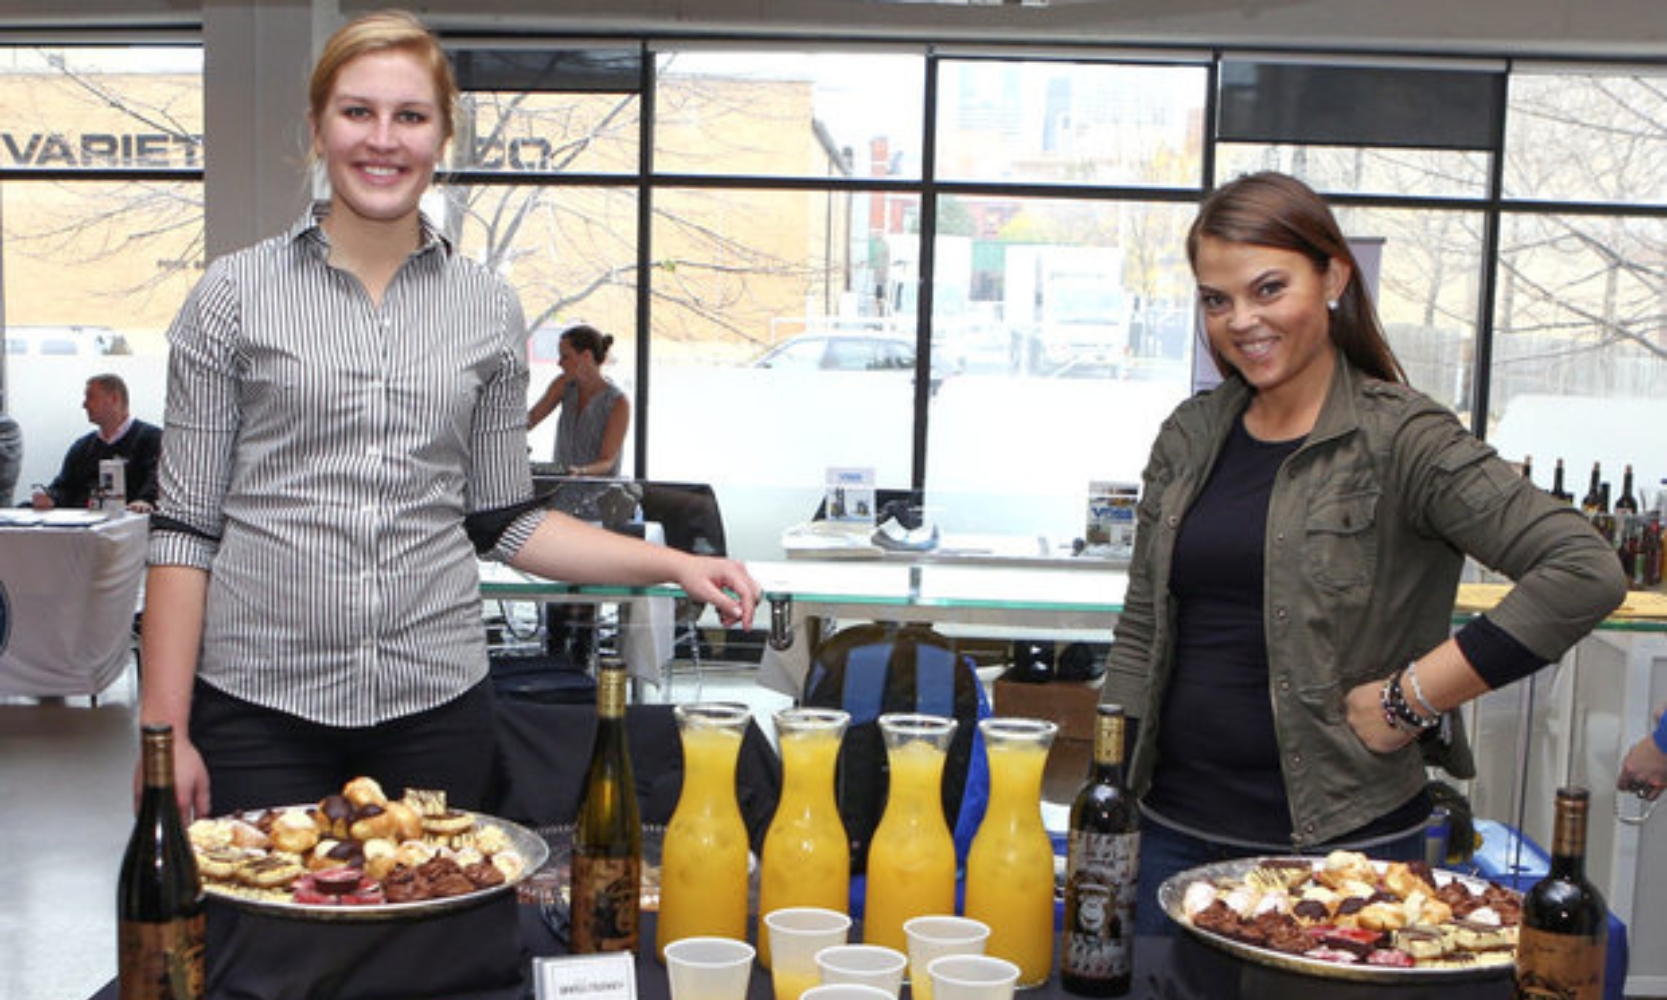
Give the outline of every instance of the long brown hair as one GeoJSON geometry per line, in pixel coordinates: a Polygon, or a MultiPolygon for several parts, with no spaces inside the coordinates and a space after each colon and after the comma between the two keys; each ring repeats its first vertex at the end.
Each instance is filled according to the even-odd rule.
{"type": "MultiPolygon", "coordinates": [[[[1361,273],[1361,269],[1328,204],[1303,182],[1285,174],[1267,171],[1242,176],[1216,189],[1202,204],[1186,238],[1187,254],[1195,272],[1200,241],[1205,237],[1296,252],[1304,256],[1323,274],[1333,258],[1348,265],[1349,279],[1330,314],[1329,337],[1350,363],[1372,376],[1387,381],[1407,383],[1405,372],[1388,344],[1361,273]]],[[[1224,375],[1235,371],[1212,347],[1211,355],[1224,375]]]]}

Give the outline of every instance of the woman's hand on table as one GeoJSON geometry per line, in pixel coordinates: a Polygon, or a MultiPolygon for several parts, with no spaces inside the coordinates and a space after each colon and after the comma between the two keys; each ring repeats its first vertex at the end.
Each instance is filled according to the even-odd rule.
{"type": "Polygon", "coordinates": [[[691,598],[713,605],[725,627],[739,624],[744,628],[751,628],[756,607],[762,599],[763,590],[742,564],[731,559],[691,555],[675,581],[691,598]]]}

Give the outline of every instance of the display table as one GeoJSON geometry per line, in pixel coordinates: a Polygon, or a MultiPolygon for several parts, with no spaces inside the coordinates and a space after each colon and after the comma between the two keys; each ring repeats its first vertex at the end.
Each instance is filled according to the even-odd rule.
{"type": "MultiPolygon", "coordinates": [[[[488,959],[505,960],[507,930],[518,923],[524,959],[564,954],[565,947],[542,919],[537,906],[495,904],[439,919],[346,925],[263,919],[258,927],[226,927],[244,919],[219,905],[210,912],[210,1000],[518,1000],[534,995],[530,974],[521,984],[506,982],[502,971],[482,968],[488,959]],[[478,987],[460,987],[474,969],[481,969],[478,987]]],[[[1412,982],[1406,985],[1356,982],[1310,976],[1249,963],[1184,936],[1137,939],[1132,1000],[1490,1000],[1512,996],[1512,981],[1508,973],[1478,980],[1412,982]]],[[[636,996],[642,1000],[668,1000],[666,969],[653,958],[653,916],[646,913],[642,947],[636,959],[636,996]]],[[[1069,997],[1055,976],[1042,986],[1017,994],[1025,1000],[1064,1000],[1069,997]]],[[[768,974],[755,965],[745,1000],[773,1000],[768,974]]],[[[110,982],[92,1000],[117,1000],[116,984],[110,982]]]]}
{"type": "Polygon", "coordinates": [[[0,526],[0,695],[33,696],[95,696],[120,676],[130,654],[133,624],[145,563],[148,517],[123,512],[82,525],[66,522],[92,519],[80,511],[44,512],[45,516],[14,510],[0,526]]]}

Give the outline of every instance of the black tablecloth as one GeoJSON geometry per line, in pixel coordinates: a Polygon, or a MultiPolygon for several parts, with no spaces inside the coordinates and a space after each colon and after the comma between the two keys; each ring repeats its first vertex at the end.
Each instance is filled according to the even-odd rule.
{"type": "MultiPolygon", "coordinates": [[[[210,915],[209,975],[212,1000],[525,1000],[533,996],[529,966],[533,956],[562,955],[564,948],[533,906],[517,905],[507,893],[491,903],[424,921],[323,924],[248,915],[217,903],[210,915]]],[[[1507,1000],[1513,992],[1508,974],[1480,980],[1383,984],[1324,979],[1249,963],[1183,935],[1139,939],[1136,944],[1136,980],[1132,1000],[1507,1000]]],[[[653,918],[645,914],[644,945],[636,963],[639,1000],[669,1000],[665,970],[653,957],[653,918]]],[[[773,1000],[767,972],[755,968],[746,1000],[773,1000]]],[[[1021,992],[1023,1000],[1066,1000],[1056,977],[1040,988],[1021,992]]],[[[117,1000],[117,987],[112,981],[92,1000],[117,1000]]]]}

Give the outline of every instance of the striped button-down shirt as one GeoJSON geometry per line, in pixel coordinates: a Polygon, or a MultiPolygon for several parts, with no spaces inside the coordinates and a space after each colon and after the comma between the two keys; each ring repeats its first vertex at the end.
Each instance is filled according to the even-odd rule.
{"type": "MultiPolygon", "coordinates": [[[[169,331],[170,355],[158,522],[149,545],[151,565],[187,565],[210,572],[199,676],[210,685],[248,701],[329,725],[362,727],[443,704],[482,679],[488,669],[474,549],[464,530],[465,514],[508,507],[532,493],[526,449],[527,373],[523,315],[513,290],[476,263],[461,257],[424,221],[421,248],[404,262],[377,306],[354,276],[329,265],[320,205],[287,233],[213,262],[169,331]]],[[[489,555],[505,559],[524,543],[539,515],[518,517],[489,555]]]]}

